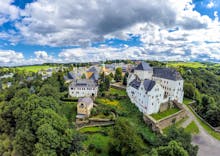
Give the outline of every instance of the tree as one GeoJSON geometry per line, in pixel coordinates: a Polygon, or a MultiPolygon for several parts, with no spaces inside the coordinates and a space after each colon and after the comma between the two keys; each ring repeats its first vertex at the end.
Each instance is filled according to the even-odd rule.
{"type": "Polygon", "coordinates": [[[192,83],[185,83],[184,86],[184,96],[188,98],[193,99],[195,98],[195,88],[192,83]]]}
{"type": "Polygon", "coordinates": [[[198,146],[195,146],[191,144],[192,138],[190,134],[186,132],[185,132],[183,128],[177,128],[174,126],[173,125],[170,129],[169,127],[166,137],[162,139],[162,144],[160,145],[165,145],[164,142],[166,143],[174,140],[174,141],[178,142],[178,144],[182,146],[188,153],[188,155],[197,155],[198,150],[198,146]]]}
{"type": "Polygon", "coordinates": [[[108,76],[105,76],[104,72],[103,72],[100,77],[99,90],[100,92],[107,91],[108,91],[110,87],[111,78],[108,74],[108,76]]]}
{"type": "Polygon", "coordinates": [[[115,80],[116,82],[120,82],[122,79],[122,68],[118,67],[117,69],[116,67],[115,76],[115,80]]]}
{"type": "Polygon", "coordinates": [[[59,96],[58,88],[55,87],[51,85],[47,84],[46,84],[42,86],[39,93],[39,96],[48,96],[46,97],[50,96],[57,100],[58,100],[60,95],[59,96]]]}
{"type": "Polygon", "coordinates": [[[86,79],[86,76],[84,72],[81,77],[81,79],[86,79]]]}
{"type": "Polygon", "coordinates": [[[105,89],[107,92],[110,88],[110,84],[111,78],[110,76],[106,76],[105,79],[104,84],[105,82],[105,89]]]}
{"type": "Polygon", "coordinates": [[[123,79],[123,85],[125,85],[126,87],[127,83],[127,79],[129,74],[130,73],[126,72],[123,79]]]}
{"type": "Polygon", "coordinates": [[[22,155],[30,155],[32,152],[34,148],[34,145],[36,141],[36,139],[34,135],[28,128],[27,126],[26,128],[21,130],[20,128],[16,133],[16,134],[13,144],[14,147],[17,152],[22,155]]]}
{"type": "Polygon", "coordinates": [[[137,135],[137,133],[135,129],[127,120],[126,120],[121,119],[117,120],[115,125],[114,127],[113,134],[112,138],[114,138],[112,142],[111,143],[110,155],[140,155],[141,152],[144,148],[141,143],[142,142],[141,138],[137,135]]]}
{"type": "Polygon", "coordinates": [[[184,151],[184,148],[180,145],[182,144],[179,144],[175,141],[170,141],[168,145],[169,146],[162,146],[158,148],[157,149],[158,155],[163,156],[189,156],[189,155],[185,149],[184,151]]]}

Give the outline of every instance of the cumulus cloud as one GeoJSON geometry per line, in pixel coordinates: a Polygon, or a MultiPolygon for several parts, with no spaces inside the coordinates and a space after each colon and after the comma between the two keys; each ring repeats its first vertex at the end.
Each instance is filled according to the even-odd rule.
{"type": "Polygon", "coordinates": [[[213,1],[211,0],[207,5],[206,7],[210,9],[214,7],[215,5],[213,1]]]}
{"type": "MultiPolygon", "coordinates": [[[[207,16],[202,15],[195,10],[192,0],[182,0],[178,1],[174,0],[119,0],[110,1],[96,0],[42,0],[38,0],[26,5],[24,10],[20,10],[11,4],[13,0],[0,1],[0,24],[10,20],[14,20],[15,26],[18,31],[0,32],[0,38],[15,44],[19,41],[23,43],[61,47],[66,47],[58,54],[58,58],[50,55],[45,51],[36,51],[33,58],[25,60],[24,64],[29,64],[49,62],[70,62],[97,61],[105,59],[131,59],[186,60],[210,60],[220,62],[220,51],[219,47],[220,39],[220,25],[217,12],[214,13],[215,17],[214,20],[207,16]],[[107,45],[96,47],[91,47],[92,43],[106,40],[107,39],[117,39],[128,40],[132,35],[140,36],[141,46],[139,47],[126,45],[117,47],[110,47],[107,45]],[[68,48],[76,45],[80,48],[68,48]]],[[[209,7],[213,7],[213,4],[209,4],[209,7]]]]}
{"type": "Polygon", "coordinates": [[[1,66],[8,65],[17,65],[23,62],[24,57],[22,53],[13,51],[14,50],[0,50],[0,64],[1,66]]]}
{"type": "Polygon", "coordinates": [[[37,59],[44,59],[44,60],[49,58],[48,54],[46,53],[48,52],[42,51],[35,51],[34,53],[37,59]]]}
{"type": "Polygon", "coordinates": [[[117,37],[123,39],[128,38],[129,32],[123,34],[124,30],[127,30],[137,24],[147,23],[150,24],[155,24],[163,28],[169,28],[177,25],[185,29],[197,29],[206,28],[211,20],[206,16],[202,16],[197,12],[193,10],[192,0],[183,0],[179,1],[173,0],[143,0],[122,0],[118,1],[116,0],[112,1],[94,0],[80,0],[82,1],[75,0],[71,1],[67,0],[59,1],[61,0],[39,0],[25,6],[25,10],[20,11],[24,18],[21,21],[16,23],[16,27],[19,29],[21,34],[27,42],[34,44],[57,46],[65,46],[78,45],[89,46],[94,41],[101,41],[110,37],[117,37]]]}
{"type": "Polygon", "coordinates": [[[6,22],[15,20],[16,19],[19,17],[19,9],[15,6],[10,4],[15,0],[1,0],[0,3],[0,26],[6,22]]]}

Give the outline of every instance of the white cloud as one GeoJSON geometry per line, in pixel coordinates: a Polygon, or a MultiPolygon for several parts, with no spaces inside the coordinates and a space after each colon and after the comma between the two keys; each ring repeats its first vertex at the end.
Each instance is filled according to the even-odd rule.
{"type": "Polygon", "coordinates": [[[35,51],[34,53],[36,57],[36,58],[45,60],[46,59],[50,58],[49,57],[47,53],[48,52],[42,51],[35,51]]]}
{"type": "Polygon", "coordinates": [[[129,0],[112,1],[94,0],[80,0],[82,1],[75,0],[71,1],[67,0],[59,1],[61,0],[38,0],[38,1],[28,4],[25,9],[21,13],[23,17],[22,22],[17,22],[16,25],[20,32],[26,42],[33,44],[56,46],[65,46],[76,45],[89,46],[91,42],[105,40],[103,39],[114,37],[124,39],[128,38],[129,31],[127,31],[125,35],[124,31],[129,29],[135,25],[140,24],[154,24],[162,28],[168,28],[178,26],[188,30],[206,28],[210,20],[207,16],[202,16],[197,12],[193,10],[192,0],[183,0],[179,1],[173,0],[157,0],[159,1],[151,0],[135,0],[137,1],[129,0]]]}
{"type": "Polygon", "coordinates": [[[13,51],[14,50],[0,50],[0,64],[1,66],[8,65],[17,65],[21,63],[22,62],[23,62],[24,57],[22,53],[13,51]]]}
{"type": "Polygon", "coordinates": [[[206,7],[210,9],[214,7],[215,5],[213,1],[211,0],[207,5],[206,7]]]}
{"type": "Polygon", "coordinates": [[[95,61],[105,59],[116,59],[120,58],[139,59],[157,59],[166,60],[164,59],[175,60],[206,59],[205,57],[210,60],[219,61],[220,51],[219,47],[220,39],[220,24],[218,18],[217,12],[214,13],[215,19],[213,20],[207,16],[203,16],[195,10],[192,0],[156,0],[123,0],[117,1],[89,0],[39,0],[26,5],[25,10],[20,10],[11,4],[12,0],[0,1],[0,24],[10,20],[15,20],[15,25],[19,32],[10,31],[9,33],[0,32],[0,38],[15,44],[19,41],[23,43],[52,46],[67,46],[59,54],[58,58],[54,57],[43,51],[38,51],[34,52],[35,56],[31,59],[25,60],[24,64],[29,64],[49,62],[56,62],[95,61]],[[142,43],[142,47],[129,47],[129,45],[122,47],[115,48],[106,46],[95,47],[91,47],[91,43],[95,41],[101,41],[114,38],[126,40],[130,38],[130,34],[139,36],[142,43]],[[67,47],[80,44],[81,48],[69,48],[67,47]],[[19,16],[23,19],[16,20],[19,16]],[[174,31],[169,32],[170,28],[174,31]]]}
{"type": "Polygon", "coordinates": [[[12,21],[18,18],[19,18],[19,9],[15,6],[10,4],[15,0],[1,0],[0,3],[0,25],[2,25],[4,23],[8,21],[12,21]]]}

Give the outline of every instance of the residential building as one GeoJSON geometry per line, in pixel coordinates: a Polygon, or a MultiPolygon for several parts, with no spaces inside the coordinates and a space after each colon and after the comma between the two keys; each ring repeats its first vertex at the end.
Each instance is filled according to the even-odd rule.
{"type": "Polygon", "coordinates": [[[85,79],[82,79],[78,80],[73,80],[71,84],[69,86],[69,96],[72,97],[78,97],[76,98],[81,97],[96,97],[98,92],[98,84],[93,80],[85,79]]]}

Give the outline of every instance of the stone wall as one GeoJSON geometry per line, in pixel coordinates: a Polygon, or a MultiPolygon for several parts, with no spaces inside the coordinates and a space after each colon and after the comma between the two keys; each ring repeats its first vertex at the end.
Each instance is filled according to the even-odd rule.
{"type": "Polygon", "coordinates": [[[186,117],[186,113],[185,110],[180,110],[180,111],[176,113],[165,118],[158,121],[156,122],[158,123],[156,123],[159,128],[162,129],[163,129],[175,123],[176,122],[177,122],[186,117]]]}
{"type": "Polygon", "coordinates": [[[149,115],[145,114],[144,113],[143,118],[146,124],[151,127],[153,131],[157,132],[162,133],[162,129],[163,129],[177,122],[186,117],[186,112],[182,105],[183,104],[178,103],[175,101],[173,101],[174,106],[179,108],[181,110],[171,115],[159,120],[155,120],[154,118],[149,115]]]}
{"type": "Polygon", "coordinates": [[[162,112],[167,110],[168,108],[169,110],[169,103],[167,101],[166,103],[162,103],[160,106],[159,112],[162,112]]]}

